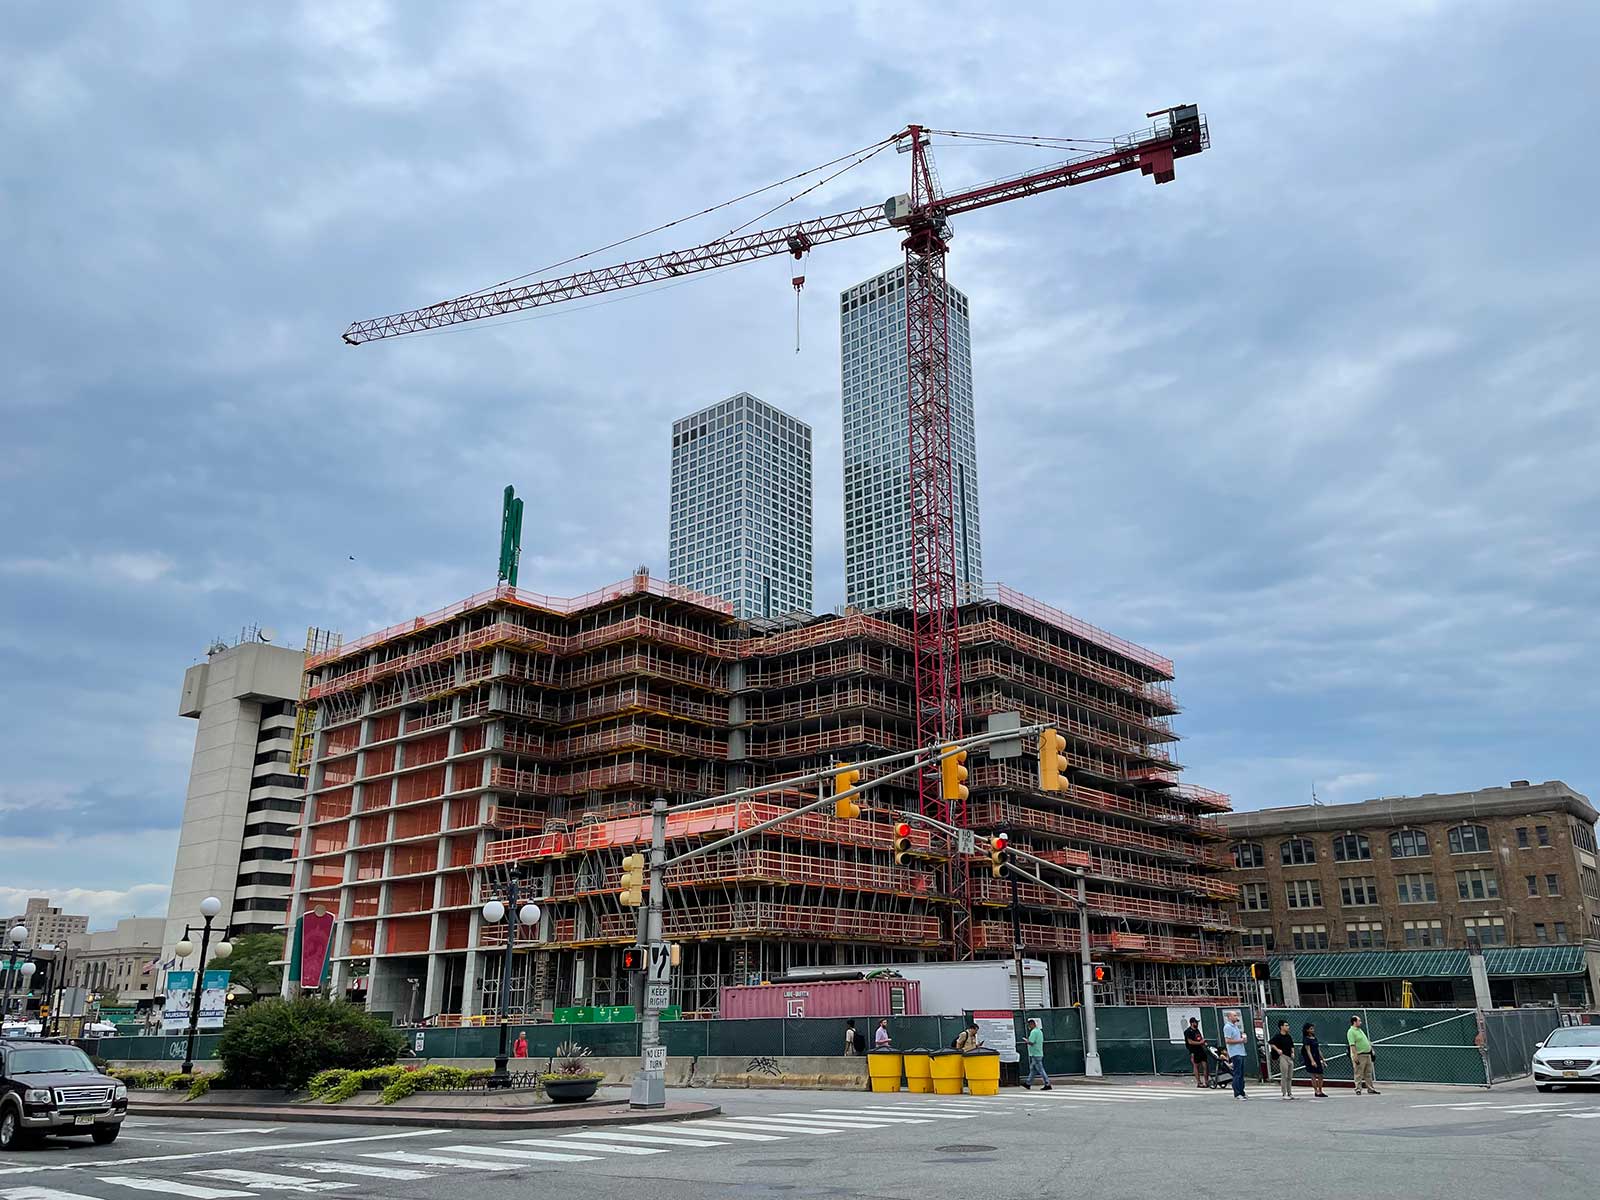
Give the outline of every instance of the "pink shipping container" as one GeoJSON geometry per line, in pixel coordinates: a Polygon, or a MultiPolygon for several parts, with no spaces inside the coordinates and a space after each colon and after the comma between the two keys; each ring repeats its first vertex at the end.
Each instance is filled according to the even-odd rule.
{"type": "Polygon", "coordinates": [[[791,983],[777,982],[768,985],[723,987],[720,994],[720,1017],[724,1019],[761,1018],[872,1017],[921,1015],[920,981],[905,979],[874,979],[791,983]]]}

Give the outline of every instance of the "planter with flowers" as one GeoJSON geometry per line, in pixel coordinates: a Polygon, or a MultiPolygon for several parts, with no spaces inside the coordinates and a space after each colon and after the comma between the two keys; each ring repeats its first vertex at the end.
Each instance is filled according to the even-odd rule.
{"type": "Polygon", "coordinates": [[[552,1062],[552,1070],[540,1077],[541,1086],[551,1101],[558,1103],[578,1102],[591,1098],[604,1078],[602,1073],[593,1071],[585,1060],[590,1056],[589,1048],[570,1042],[558,1047],[552,1062]]]}

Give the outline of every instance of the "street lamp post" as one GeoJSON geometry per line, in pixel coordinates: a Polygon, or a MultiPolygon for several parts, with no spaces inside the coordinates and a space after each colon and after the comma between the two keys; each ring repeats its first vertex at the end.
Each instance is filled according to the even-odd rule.
{"type": "Polygon", "coordinates": [[[29,938],[29,931],[26,926],[18,924],[8,932],[8,950],[3,1001],[0,1001],[0,1018],[8,1016],[12,989],[14,980],[19,974],[23,981],[24,1009],[26,1002],[27,982],[32,976],[36,968],[30,957],[24,959],[19,968],[18,959],[32,953],[21,950],[22,945],[29,938]]]}
{"type": "MultiPolygon", "coordinates": [[[[194,982],[192,988],[185,1057],[181,1067],[183,1075],[192,1074],[194,1051],[201,1005],[203,977],[214,921],[221,910],[221,901],[215,897],[207,897],[199,904],[204,921],[202,929],[198,963],[194,972],[194,982]]],[[[195,949],[192,941],[193,927],[186,924],[184,936],[173,948],[180,959],[186,959],[195,949]]],[[[215,948],[212,957],[218,961],[224,960],[233,952],[231,943],[223,939],[215,948]]]]}
{"type": "Polygon", "coordinates": [[[483,905],[482,914],[483,920],[492,925],[508,917],[508,907],[516,913],[516,921],[507,920],[506,943],[503,958],[500,987],[498,1052],[495,1058],[494,1070],[487,1082],[489,1088],[510,1088],[507,1048],[508,1015],[511,971],[518,924],[533,926],[541,919],[541,909],[531,901],[518,907],[518,880],[513,876],[509,883],[507,899],[510,905],[494,898],[483,905]]]}

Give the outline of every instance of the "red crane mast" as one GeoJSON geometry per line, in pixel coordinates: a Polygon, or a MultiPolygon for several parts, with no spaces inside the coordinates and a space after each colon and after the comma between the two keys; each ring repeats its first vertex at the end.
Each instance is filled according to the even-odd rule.
{"type": "MultiPolygon", "coordinates": [[[[1159,184],[1173,180],[1175,159],[1201,152],[1210,145],[1207,123],[1195,105],[1182,105],[1146,114],[1157,123],[1065,161],[948,194],[942,193],[929,149],[930,134],[981,137],[911,125],[876,146],[892,143],[912,157],[910,193],[890,198],[883,204],[750,233],[732,234],[695,247],[562,276],[483,290],[421,308],[352,323],[342,336],[351,345],[495,317],[784,254],[800,259],[816,245],[889,229],[903,230],[906,274],[912,634],[919,746],[950,740],[961,734],[960,601],[956,556],[949,372],[948,295],[945,266],[951,217],[1017,199],[1138,170],[1159,184]]],[[[921,811],[964,827],[967,815],[943,801],[937,771],[918,781],[921,811]]]]}

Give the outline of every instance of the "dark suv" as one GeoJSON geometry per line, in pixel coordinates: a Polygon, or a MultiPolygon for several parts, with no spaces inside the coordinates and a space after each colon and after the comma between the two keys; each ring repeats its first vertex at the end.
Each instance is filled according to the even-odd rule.
{"type": "Polygon", "coordinates": [[[127,1111],[127,1088],[118,1081],[100,1073],[83,1051],[69,1044],[39,1040],[0,1039],[0,1150],[12,1150],[47,1134],[90,1134],[98,1145],[115,1141],[127,1111]]]}

